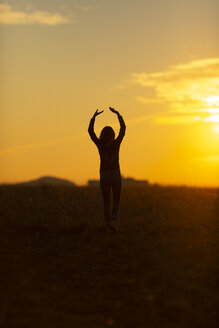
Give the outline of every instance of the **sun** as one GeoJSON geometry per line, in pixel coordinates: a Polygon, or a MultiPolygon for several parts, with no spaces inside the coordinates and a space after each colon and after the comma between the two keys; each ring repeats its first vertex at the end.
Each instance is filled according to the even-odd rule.
{"type": "Polygon", "coordinates": [[[219,124],[213,126],[213,131],[217,134],[219,134],[219,124]]]}
{"type": "Polygon", "coordinates": [[[206,103],[211,106],[218,106],[219,104],[219,96],[209,96],[204,98],[205,103],[206,103]]]}

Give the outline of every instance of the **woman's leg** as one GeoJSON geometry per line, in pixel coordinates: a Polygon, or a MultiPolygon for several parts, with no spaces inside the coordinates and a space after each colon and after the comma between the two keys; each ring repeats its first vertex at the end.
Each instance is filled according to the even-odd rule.
{"type": "Polygon", "coordinates": [[[100,181],[100,186],[102,194],[103,201],[104,213],[105,219],[107,223],[109,223],[111,218],[111,210],[110,212],[111,206],[111,189],[110,185],[105,183],[102,181],[100,181]]]}
{"type": "Polygon", "coordinates": [[[119,208],[120,204],[121,190],[122,183],[121,178],[112,184],[113,200],[112,216],[112,220],[116,220],[118,217],[119,208]]]}

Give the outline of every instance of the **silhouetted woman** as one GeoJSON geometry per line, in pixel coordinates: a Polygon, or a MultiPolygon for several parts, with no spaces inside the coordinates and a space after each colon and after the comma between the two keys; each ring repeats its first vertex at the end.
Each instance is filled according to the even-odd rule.
{"type": "Polygon", "coordinates": [[[120,145],[124,137],[126,128],[125,123],[122,117],[119,112],[114,109],[110,107],[109,108],[112,112],[116,114],[120,123],[120,129],[118,137],[115,140],[115,133],[111,126],[105,126],[102,130],[99,139],[96,135],[94,131],[94,123],[96,117],[104,111],[98,112],[97,109],[90,121],[88,131],[90,136],[92,140],[96,145],[98,149],[100,156],[100,187],[101,189],[104,207],[104,214],[106,223],[108,227],[112,230],[116,230],[116,221],[118,217],[119,207],[120,203],[121,187],[121,176],[119,162],[119,153],[120,145]],[[113,201],[112,214],[111,212],[111,189],[113,196],[113,201]]]}

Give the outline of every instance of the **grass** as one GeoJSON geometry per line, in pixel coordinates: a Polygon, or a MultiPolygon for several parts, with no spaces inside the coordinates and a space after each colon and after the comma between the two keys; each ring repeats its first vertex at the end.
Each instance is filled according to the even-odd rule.
{"type": "Polygon", "coordinates": [[[219,278],[218,244],[219,238],[219,190],[182,187],[141,186],[124,186],[122,195],[119,226],[119,232],[115,234],[107,232],[103,227],[102,206],[99,188],[93,187],[35,187],[2,185],[0,189],[0,291],[1,298],[0,327],[125,327],[164,327],[168,328],[179,327],[218,327],[219,318],[218,314],[219,294],[218,288],[219,278]]]}

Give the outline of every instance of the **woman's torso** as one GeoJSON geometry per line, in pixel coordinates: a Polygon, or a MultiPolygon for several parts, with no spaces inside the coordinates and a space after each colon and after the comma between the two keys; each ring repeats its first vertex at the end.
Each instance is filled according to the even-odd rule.
{"type": "Polygon", "coordinates": [[[114,140],[111,144],[105,145],[102,143],[100,143],[98,148],[100,156],[100,172],[107,171],[120,171],[119,160],[119,152],[120,144],[115,141],[114,140]]]}

